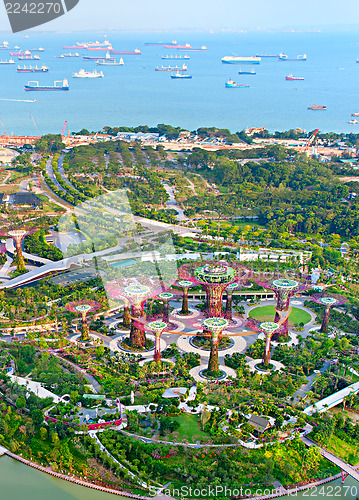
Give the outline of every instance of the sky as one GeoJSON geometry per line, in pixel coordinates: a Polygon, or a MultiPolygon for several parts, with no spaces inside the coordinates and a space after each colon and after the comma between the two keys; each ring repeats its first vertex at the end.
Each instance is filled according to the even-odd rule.
{"type": "MultiPolygon", "coordinates": [[[[71,11],[65,15],[36,29],[56,31],[71,31],[108,29],[121,30],[144,30],[148,31],[185,29],[192,30],[211,29],[215,30],[224,29],[280,29],[301,27],[324,28],[339,25],[345,27],[359,25],[359,0],[303,0],[299,1],[287,0],[182,0],[176,2],[169,0],[94,0],[80,0],[79,4],[71,11]]],[[[0,31],[11,30],[3,2],[0,4],[0,31]]]]}

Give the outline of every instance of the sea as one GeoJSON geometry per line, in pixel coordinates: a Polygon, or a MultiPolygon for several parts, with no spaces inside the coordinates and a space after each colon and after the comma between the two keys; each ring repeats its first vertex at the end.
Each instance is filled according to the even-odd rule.
{"type": "MultiPolygon", "coordinates": [[[[15,57],[16,65],[0,65],[0,133],[29,134],[61,133],[66,120],[68,130],[75,132],[85,128],[91,131],[99,131],[105,126],[127,126],[168,124],[194,130],[201,126],[227,128],[234,132],[250,127],[265,127],[272,132],[298,127],[308,131],[318,128],[324,132],[359,132],[359,125],[350,125],[351,113],[359,112],[359,64],[355,63],[359,55],[359,32],[227,32],[211,33],[207,31],[194,33],[130,33],[108,32],[2,34],[11,47],[18,45],[23,50],[44,47],[40,61],[20,61],[15,57]],[[115,50],[141,50],[142,55],[123,55],[124,66],[106,67],[82,60],[87,51],[79,50],[80,57],[60,59],[53,58],[71,50],[62,49],[64,45],[74,45],[78,42],[110,40],[115,50]],[[231,55],[248,56],[259,54],[277,55],[282,52],[292,58],[306,54],[307,61],[280,61],[275,57],[262,58],[260,65],[228,65],[221,62],[222,57],[231,55]],[[144,42],[171,42],[173,39],[182,44],[189,43],[194,47],[207,46],[207,51],[189,52],[190,60],[162,60],[161,56],[188,52],[148,45],[144,42]],[[69,92],[25,92],[24,85],[31,80],[38,80],[41,84],[50,85],[65,78],[69,80],[70,88],[69,92]],[[155,67],[176,64],[181,65],[185,62],[192,79],[172,80],[169,72],[156,72],[155,67]],[[22,74],[16,72],[17,64],[44,64],[51,69],[47,74],[22,74]],[[72,74],[82,69],[103,71],[106,77],[97,79],[75,79],[72,74]],[[228,79],[251,85],[247,88],[224,88],[228,79]],[[327,105],[324,111],[307,110],[312,104],[327,105]],[[237,71],[253,68],[257,75],[239,75],[237,71]],[[304,81],[286,81],[285,77],[291,74],[304,78],[304,81]]],[[[9,59],[9,51],[0,50],[0,60],[9,59]]]]}

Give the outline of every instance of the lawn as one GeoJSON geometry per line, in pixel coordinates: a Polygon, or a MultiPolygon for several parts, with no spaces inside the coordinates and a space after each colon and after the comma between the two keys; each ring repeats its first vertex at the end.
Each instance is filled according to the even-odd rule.
{"type": "Polygon", "coordinates": [[[183,414],[177,417],[171,417],[171,420],[178,421],[180,424],[180,428],[174,433],[176,436],[176,441],[181,441],[185,439],[190,442],[194,442],[200,440],[207,440],[211,437],[201,430],[198,423],[198,415],[183,414]]]}
{"type": "MultiPolygon", "coordinates": [[[[267,321],[273,321],[275,316],[274,306],[265,306],[261,307],[257,307],[249,311],[249,317],[251,318],[258,319],[264,322],[267,321]]],[[[301,323],[306,324],[312,319],[309,313],[299,308],[293,307],[291,313],[289,317],[291,326],[295,325],[299,325],[301,323]]]]}

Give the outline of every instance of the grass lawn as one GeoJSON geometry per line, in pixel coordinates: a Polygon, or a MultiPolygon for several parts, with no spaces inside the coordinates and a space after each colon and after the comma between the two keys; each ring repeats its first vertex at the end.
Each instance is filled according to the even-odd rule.
{"type": "MultiPolygon", "coordinates": [[[[249,315],[250,318],[258,319],[264,322],[269,321],[273,321],[275,316],[274,306],[268,305],[270,306],[256,307],[250,310],[249,315]]],[[[293,307],[291,313],[289,317],[290,321],[289,322],[291,326],[295,325],[299,325],[301,323],[306,324],[312,319],[309,313],[299,308],[293,307]]]]}
{"type": "Polygon", "coordinates": [[[201,430],[198,424],[198,415],[184,414],[177,417],[171,417],[171,420],[178,421],[180,424],[180,428],[173,434],[176,434],[176,440],[180,441],[184,439],[188,440],[190,442],[194,442],[198,440],[208,440],[210,436],[201,430]]]}
{"type": "Polygon", "coordinates": [[[337,436],[333,435],[328,443],[325,444],[325,448],[332,452],[340,458],[352,465],[356,465],[359,464],[359,454],[358,450],[355,450],[356,447],[344,441],[337,436]]]}

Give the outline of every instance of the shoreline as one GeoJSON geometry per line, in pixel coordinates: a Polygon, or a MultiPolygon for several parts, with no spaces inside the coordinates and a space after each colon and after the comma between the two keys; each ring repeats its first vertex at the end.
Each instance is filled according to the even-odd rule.
{"type": "MultiPolygon", "coordinates": [[[[24,464],[40,471],[51,475],[56,478],[68,481],[78,485],[111,494],[144,500],[148,500],[155,497],[144,496],[120,490],[108,488],[79,479],[55,472],[49,468],[46,468],[28,460],[5,449],[3,449],[3,453],[1,456],[5,455],[24,464]]],[[[242,496],[237,498],[252,500],[264,500],[268,499],[288,496],[292,496],[298,492],[308,490],[314,487],[334,481],[342,477],[341,472],[332,476],[314,481],[305,485],[295,486],[287,489],[284,487],[280,488],[273,493],[267,495],[255,496],[242,496]]],[[[357,470],[359,469],[359,464],[353,467],[357,470]]]]}

